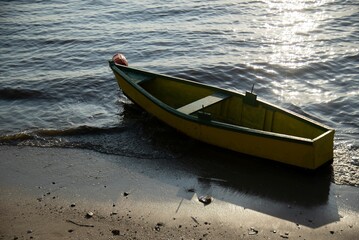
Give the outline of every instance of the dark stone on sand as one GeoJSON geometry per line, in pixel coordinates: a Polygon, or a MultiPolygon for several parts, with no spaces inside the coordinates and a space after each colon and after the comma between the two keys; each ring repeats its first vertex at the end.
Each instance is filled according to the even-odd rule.
{"type": "Polygon", "coordinates": [[[71,207],[75,207],[76,205],[77,204],[73,203],[69,206],[71,207]]]}
{"type": "Polygon", "coordinates": [[[331,235],[332,234],[336,233],[334,231],[330,231],[331,235]]]}
{"type": "Polygon", "coordinates": [[[154,230],[159,231],[162,229],[160,228],[164,226],[164,223],[158,222],[160,223],[157,223],[154,229],[154,230]]]}
{"type": "Polygon", "coordinates": [[[125,196],[125,197],[129,195],[129,192],[125,192],[124,191],[123,196],[125,196]]]}
{"type": "Polygon", "coordinates": [[[120,234],[120,230],[115,229],[111,231],[114,236],[119,236],[120,234]]]}
{"type": "Polygon", "coordinates": [[[206,205],[210,204],[213,200],[213,198],[211,196],[207,195],[206,196],[202,196],[197,199],[204,204],[205,205],[206,205]]]}

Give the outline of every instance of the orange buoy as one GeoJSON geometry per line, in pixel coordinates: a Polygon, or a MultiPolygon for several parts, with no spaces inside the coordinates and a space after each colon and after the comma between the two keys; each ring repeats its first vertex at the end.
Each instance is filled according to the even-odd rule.
{"type": "Polygon", "coordinates": [[[120,53],[116,53],[112,58],[112,59],[116,65],[121,65],[128,66],[128,62],[124,55],[120,53]]]}

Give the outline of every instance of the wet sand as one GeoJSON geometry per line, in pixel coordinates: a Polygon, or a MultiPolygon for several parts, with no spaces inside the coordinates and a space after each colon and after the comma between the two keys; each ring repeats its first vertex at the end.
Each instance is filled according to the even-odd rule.
{"type": "Polygon", "coordinates": [[[359,234],[359,187],[341,186],[331,183],[330,166],[315,172],[307,172],[285,166],[262,162],[248,158],[237,161],[238,155],[213,149],[197,152],[192,152],[175,159],[150,159],[101,154],[92,151],[72,149],[19,147],[0,146],[0,239],[355,239],[359,234]],[[198,199],[202,196],[208,196],[209,203],[205,204],[198,199]]]}

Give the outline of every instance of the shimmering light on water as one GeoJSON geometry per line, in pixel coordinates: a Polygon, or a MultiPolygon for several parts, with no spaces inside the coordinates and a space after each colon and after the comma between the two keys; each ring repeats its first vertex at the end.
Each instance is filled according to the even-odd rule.
{"type": "Polygon", "coordinates": [[[265,25],[266,28],[265,33],[267,40],[271,44],[272,52],[268,57],[268,61],[292,68],[297,68],[310,63],[306,60],[312,59],[316,52],[316,42],[318,35],[310,33],[317,31],[325,13],[321,12],[316,12],[312,9],[318,5],[317,1],[265,1],[268,5],[267,11],[269,16],[265,25]]]}

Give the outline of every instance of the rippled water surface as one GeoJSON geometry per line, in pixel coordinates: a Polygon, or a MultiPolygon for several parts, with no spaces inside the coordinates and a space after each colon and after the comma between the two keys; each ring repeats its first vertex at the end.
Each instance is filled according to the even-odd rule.
{"type": "Polygon", "coordinates": [[[112,0],[100,1],[19,1],[0,0],[0,132],[1,144],[90,148],[103,152],[150,158],[175,158],[197,144],[176,133],[134,106],[120,91],[106,62],[117,52],[124,52],[131,66],[191,79],[242,92],[250,89],[255,83],[255,91],[262,99],[311,117],[336,129],[333,171],[333,180],[337,183],[359,185],[359,3],[354,0],[290,1],[286,0],[266,1],[216,0],[210,1],[175,0],[169,1],[118,1],[112,0]]]}

